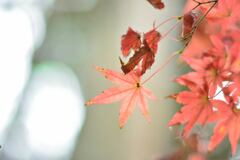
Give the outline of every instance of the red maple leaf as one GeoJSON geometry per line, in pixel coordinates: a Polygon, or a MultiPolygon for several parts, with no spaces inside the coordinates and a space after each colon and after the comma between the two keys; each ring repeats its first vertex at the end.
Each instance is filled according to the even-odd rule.
{"type": "MultiPolygon", "coordinates": [[[[224,18],[234,16],[232,17],[236,18],[234,17],[240,14],[239,13],[240,5],[238,0],[220,0],[216,3],[218,4],[213,8],[209,14],[207,14],[207,18],[211,18],[209,19],[214,20],[221,18],[223,18],[222,20],[224,20],[224,18]]],[[[209,8],[214,4],[210,3],[207,5],[201,5],[201,7],[200,7],[203,12],[206,13],[209,8]]]]}
{"type": "Polygon", "coordinates": [[[193,72],[182,76],[176,80],[179,83],[185,86],[188,86],[190,90],[188,91],[183,91],[179,93],[176,97],[176,101],[181,104],[183,104],[183,106],[180,111],[175,114],[172,119],[169,123],[170,126],[181,124],[185,125],[183,132],[183,136],[188,136],[194,125],[198,124],[203,125],[213,120],[212,118],[213,112],[212,104],[210,102],[208,96],[208,88],[204,80],[203,79],[202,75],[193,72]]]}
{"type": "Polygon", "coordinates": [[[141,38],[140,34],[136,32],[131,28],[129,26],[129,28],[126,34],[122,36],[121,44],[121,48],[123,56],[128,56],[131,49],[133,49],[135,51],[139,49],[141,45],[141,38]]]}
{"type": "Polygon", "coordinates": [[[192,31],[195,24],[198,18],[198,16],[195,12],[191,11],[186,13],[185,13],[183,17],[182,33],[182,37],[185,38],[187,38],[192,31]]]}
{"type": "MultiPolygon", "coordinates": [[[[191,55],[185,55],[184,59],[192,69],[193,69],[198,73],[203,75],[209,87],[209,91],[211,98],[215,94],[217,87],[218,86],[222,87],[222,82],[228,80],[231,75],[230,66],[233,65],[231,61],[232,57],[232,53],[234,53],[238,50],[229,49],[226,52],[226,48],[222,41],[217,37],[215,36],[211,36],[211,40],[214,46],[210,49],[202,53],[202,55],[197,57],[191,57],[191,55]]],[[[237,66],[239,65],[234,65],[237,66]]]]}
{"type": "MultiPolygon", "coordinates": [[[[208,27],[210,27],[214,25],[217,26],[218,29],[221,29],[221,33],[222,31],[226,31],[230,29],[232,30],[240,18],[240,5],[239,0],[219,0],[218,2],[217,0],[217,4],[209,13],[206,17],[208,21],[209,23],[210,21],[211,26],[208,27]]],[[[204,14],[207,13],[207,12],[212,5],[212,3],[207,4],[209,5],[201,5],[200,9],[204,14]]]]}
{"type": "Polygon", "coordinates": [[[122,62],[122,68],[121,66],[122,71],[126,74],[133,70],[135,68],[141,63],[141,75],[144,74],[147,69],[151,67],[154,62],[155,56],[155,54],[151,51],[149,47],[144,46],[139,49],[139,51],[136,51],[134,55],[130,58],[127,64],[123,64],[122,62]]]}
{"type": "Polygon", "coordinates": [[[160,41],[161,36],[159,32],[154,29],[150,30],[152,31],[147,32],[144,36],[143,44],[139,50],[135,51],[133,55],[125,65],[121,59],[120,59],[122,67],[121,67],[123,72],[126,74],[133,70],[134,69],[140,64],[141,68],[141,75],[145,73],[147,69],[149,69],[152,65],[154,63],[155,55],[157,51],[158,46],[158,42],[160,41]]]}
{"type": "Polygon", "coordinates": [[[161,1],[163,0],[147,0],[154,8],[159,9],[163,9],[165,6],[163,2],[161,1]]]}
{"type": "Polygon", "coordinates": [[[233,44],[231,48],[230,48],[228,52],[230,52],[232,57],[232,61],[231,64],[230,69],[233,73],[238,74],[240,73],[240,53],[239,55],[240,51],[240,43],[235,43],[237,44],[233,44]]]}
{"type": "Polygon", "coordinates": [[[139,106],[142,113],[149,122],[150,120],[147,103],[145,96],[151,99],[155,99],[155,96],[152,94],[153,93],[141,85],[141,76],[134,70],[125,75],[117,72],[99,67],[95,68],[100,72],[109,80],[118,85],[114,87],[104,91],[99,95],[90,100],[86,103],[87,106],[95,104],[108,104],[117,101],[122,101],[122,104],[120,110],[119,118],[119,122],[120,128],[122,128],[133,111],[137,104],[139,106]]]}
{"type": "Polygon", "coordinates": [[[218,145],[219,145],[227,134],[228,134],[229,140],[231,144],[232,149],[232,153],[233,155],[236,153],[238,141],[240,136],[240,110],[237,106],[238,104],[238,100],[234,102],[235,101],[227,103],[223,101],[219,100],[212,100],[212,104],[217,108],[218,112],[218,118],[219,116],[218,122],[214,129],[214,132],[211,138],[208,149],[211,151],[212,150],[218,145]]]}
{"type": "Polygon", "coordinates": [[[152,51],[152,52],[156,54],[158,46],[158,42],[160,41],[161,35],[158,31],[157,32],[155,28],[151,30],[145,34],[144,42],[145,42],[152,51]]]}

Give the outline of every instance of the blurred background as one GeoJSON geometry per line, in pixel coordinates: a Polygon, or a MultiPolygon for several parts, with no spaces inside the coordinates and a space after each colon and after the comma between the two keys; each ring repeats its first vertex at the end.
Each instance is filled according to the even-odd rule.
{"type": "MultiPolygon", "coordinates": [[[[148,32],[152,27],[154,21],[158,23],[169,17],[181,14],[185,1],[181,0],[166,1],[166,8],[161,11],[155,9],[145,0],[8,0],[0,0],[0,7],[0,86],[0,159],[9,160],[131,160],[157,160],[161,157],[173,153],[178,147],[175,132],[166,125],[178,107],[173,101],[166,99],[166,96],[178,91],[180,87],[171,81],[183,72],[182,68],[178,60],[173,61],[157,76],[146,86],[156,94],[159,99],[149,103],[150,112],[152,119],[152,123],[148,124],[139,111],[135,111],[124,128],[120,131],[118,124],[119,103],[95,106],[85,108],[84,102],[98,94],[112,85],[96,72],[92,66],[96,65],[120,71],[120,66],[118,58],[120,54],[120,43],[121,35],[125,33],[129,26],[141,32],[148,32]]],[[[147,75],[166,60],[169,55],[181,47],[180,43],[166,39],[161,42],[156,62],[147,75]]],[[[165,33],[169,28],[170,24],[160,28],[160,32],[165,33]]]]}

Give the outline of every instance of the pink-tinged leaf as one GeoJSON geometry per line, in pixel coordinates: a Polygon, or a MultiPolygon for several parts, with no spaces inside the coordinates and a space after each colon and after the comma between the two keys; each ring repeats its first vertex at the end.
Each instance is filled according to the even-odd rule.
{"type": "Polygon", "coordinates": [[[154,8],[159,9],[163,9],[165,6],[163,2],[161,1],[163,0],[147,0],[154,8]]]}
{"type": "Polygon", "coordinates": [[[175,114],[169,123],[170,126],[182,124],[185,124],[188,120],[192,118],[192,114],[189,113],[193,113],[195,105],[189,104],[191,105],[187,105],[181,108],[181,110],[175,114]]]}
{"type": "Polygon", "coordinates": [[[125,75],[121,73],[111,70],[106,69],[101,67],[96,67],[96,71],[97,70],[105,76],[105,78],[106,78],[113,82],[117,84],[131,84],[135,82],[135,80],[131,74],[125,75]]]}
{"type": "Polygon", "coordinates": [[[173,118],[170,122],[169,125],[171,125],[184,124],[185,126],[183,130],[183,136],[185,137],[189,135],[193,127],[198,124],[203,125],[211,120],[211,118],[210,118],[213,114],[212,104],[210,102],[208,98],[208,87],[202,87],[206,85],[202,84],[202,80],[196,79],[193,78],[196,76],[188,75],[184,75],[177,80],[179,83],[187,86],[192,90],[188,91],[185,91],[181,92],[177,95],[176,96],[176,101],[179,103],[183,104],[183,106],[179,112],[175,114],[173,118]]]}
{"type": "Polygon", "coordinates": [[[224,47],[225,48],[223,43],[219,37],[215,35],[212,35],[211,37],[210,35],[210,39],[212,43],[216,48],[223,49],[224,51],[224,47]]]}
{"type": "Polygon", "coordinates": [[[152,100],[156,100],[158,98],[152,93],[153,92],[148,89],[142,86],[141,88],[143,95],[144,95],[148,98],[152,100]]]}
{"type": "Polygon", "coordinates": [[[206,68],[209,64],[213,63],[214,60],[213,57],[205,57],[207,56],[199,58],[194,58],[186,56],[185,55],[184,59],[188,64],[190,67],[196,71],[201,71],[206,70],[206,68]]]}
{"type": "Polygon", "coordinates": [[[195,104],[199,97],[197,97],[199,96],[190,91],[182,91],[184,92],[180,92],[176,97],[176,101],[179,103],[184,104],[195,104]]]}
{"type": "Polygon", "coordinates": [[[151,120],[151,119],[148,112],[148,108],[146,100],[144,97],[142,92],[141,91],[140,89],[138,94],[139,94],[138,98],[139,96],[138,104],[142,113],[149,123],[151,120]]]}
{"type": "Polygon", "coordinates": [[[133,91],[134,91],[134,87],[130,88],[129,86],[119,86],[121,87],[117,87],[111,88],[107,90],[103,91],[103,93],[97,96],[90,100],[86,103],[87,106],[95,104],[106,104],[121,100],[122,99],[127,96],[133,91]]]}
{"type": "Polygon", "coordinates": [[[202,107],[206,109],[203,109],[201,114],[199,116],[197,121],[198,123],[199,124],[203,126],[207,123],[213,122],[212,119],[212,115],[215,114],[211,111],[213,111],[213,108],[210,106],[209,108],[207,105],[202,107]]]}
{"type": "Polygon", "coordinates": [[[120,107],[119,122],[120,128],[122,128],[125,124],[132,113],[137,104],[143,114],[147,119],[150,122],[150,118],[148,112],[147,103],[145,97],[155,98],[151,91],[150,91],[142,86],[141,81],[141,74],[139,74],[138,70],[131,71],[131,72],[125,75],[117,72],[99,67],[95,68],[102,73],[107,79],[114,82],[118,84],[118,86],[111,88],[107,90],[103,91],[103,93],[95,97],[86,103],[87,106],[95,104],[106,104],[121,100],[122,102],[121,109],[120,107]]]}
{"type": "Polygon", "coordinates": [[[228,104],[221,100],[211,100],[211,104],[216,108],[217,108],[218,113],[221,119],[225,117],[231,116],[232,112],[230,106],[228,104]]]}
{"type": "Polygon", "coordinates": [[[190,88],[191,90],[195,90],[195,89],[199,87],[197,86],[201,86],[205,83],[204,82],[202,74],[195,72],[192,72],[188,73],[177,78],[176,81],[178,83],[184,86],[186,86],[190,88]]]}
{"type": "Polygon", "coordinates": [[[227,129],[225,123],[220,123],[215,127],[213,135],[210,140],[210,142],[208,146],[208,150],[211,151],[219,144],[220,144],[226,135],[227,133],[227,129]]]}
{"type": "Polygon", "coordinates": [[[140,35],[131,28],[129,26],[129,28],[126,34],[122,36],[121,44],[121,48],[123,56],[128,56],[130,52],[131,48],[132,49],[135,51],[139,49],[141,45],[141,39],[140,35]]]}
{"type": "Polygon", "coordinates": [[[137,94],[138,96],[137,92],[139,91],[136,90],[124,100],[121,106],[119,116],[119,124],[120,128],[123,128],[129,117],[132,113],[135,107],[136,107],[137,99],[137,94]]]}
{"type": "Polygon", "coordinates": [[[169,122],[168,125],[170,126],[179,125],[185,122],[184,121],[184,120],[181,112],[177,112],[169,122]]]}
{"type": "Polygon", "coordinates": [[[218,119],[218,123],[215,128],[214,131],[213,135],[211,138],[209,146],[209,150],[213,150],[218,144],[220,144],[224,137],[228,134],[229,136],[229,140],[231,144],[232,152],[233,156],[236,153],[238,141],[240,137],[240,130],[239,126],[240,122],[240,118],[239,117],[240,113],[236,105],[235,105],[238,100],[238,99],[235,101],[233,101],[233,98],[230,102],[232,103],[226,103],[222,101],[218,100],[214,100],[212,103],[218,108],[219,115],[218,119]]]}
{"type": "Polygon", "coordinates": [[[183,130],[183,135],[184,137],[188,137],[189,136],[192,129],[196,123],[199,115],[195,112],[197,111],[193,112],[192,111],[191,115],[187,115],[191,118],[188,119],[188,121],[185,126],[183,130]]]}
{"type": "Polygon", "coordinates": [[[231,144],[232,154],[235,155],[237,150],[238,140],[240,135],[239,124],[240,120],[239,122],[238,118],[233,118],[229,124],[229,140],[231,144]]]}

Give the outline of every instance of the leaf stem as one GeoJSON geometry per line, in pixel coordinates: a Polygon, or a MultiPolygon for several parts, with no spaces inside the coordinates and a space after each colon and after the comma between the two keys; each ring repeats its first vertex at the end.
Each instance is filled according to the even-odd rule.
{"type": "MultiPolygon", "coordinates": [[[[192,30],[189,35],[185,38],[183,39],[187,40],[186,44],[185,45],[185,49],[187,47],[193,36],[195,32],[198,28],[202,22],[213,8],[214,8],[218,1],[216,0],[212,0],[211,3],[214,3],[207,11],[198,21],[194,26],[192,30]]],[[[204,2],[200,2],[198,3],[202,3],[204,2]]]]}
{"type": "Polygon", "coordinates": [[[172,32],[179,24],[181,22],[178,22],[168,30],[162,37],[162,39],[163,39],[168,36],[168,34],[172,32]]]}
{"type": "Polygon", "coordinates": [[[222,90],[226,88],[230,85],[230,81],[222,88],[221,89],[221,90],[217,92],[214,96],[210,97],[209,98],[209,99],[213,99],[217,96],[222,92],[224,91],[222,90]]]}
{"type": "Polygon", "coordinates": [[[142,82],[142,85],[149,81],[151,79],[159,72],[168,64],[169,64],[169,63],[175,56],[180,54],[181,52],[182,54],[182,51],[179,51],[175,52],[169,56],[165,62],[160,66],[158,66],[160,67],[156,69],[155,72],[154,72],[146,79],[142,82]]]}
{"type": "Polygon", "coordinates": [[[175,20],[180,20],[184,17],[182,16],[174,16],[172,17],[171,17],[165,20],[156,26],[155,29],[157,29],[166,23],[172,20],[177,19],[175,20]]]}
{"type": "Polygon", "coordinates": [[[219,0],[210,0],[206,2],[200,2],[196,0],[192,0],[196,3],[198,4],[193,8],[190,10],[195,10],[195,9],[204,4],[215,3],[219,2],[217,1],[219,0]]]}

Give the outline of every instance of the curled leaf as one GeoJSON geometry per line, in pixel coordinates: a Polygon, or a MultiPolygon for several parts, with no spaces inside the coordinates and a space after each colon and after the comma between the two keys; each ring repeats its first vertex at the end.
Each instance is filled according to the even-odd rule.
{"type": "Polygon", "coordinates": [[[198,18],[198,16],[196,12],[191,11],[186,13],[185,13],[183,17],[183,21],[182,32],[182,37],[185,38],[191,33],[196,22],[198,18]]]}
{"type": "MultiPolygon", "coordinates": [[[[136,50],[135,51],[133,55],[125,65],[121,58],[120,61],[122,68],[121,66],[122,71],[126,74],[133,70],[139,65],[141,69],[141,75],[145,73],[147,69],[149,69],[152,65],[154,63],[155,55],[157,52],[158,46],[158,42],[159,42],[161,38],[161,35],[155,28],[144,34],[143,43],[142,41],[141,47],[136,50]]],[[[127,52],[129,48],[128,47],[124,53],[128,53],[127,52]]],[[[132,46],[131,42],[128,46],[132,46]]],[[[128,54],[124,54],[122,55],[128,56],[128,54]]],[[[129,37],[124,37],[127,38],[129,37]]],[[[129,32],[131,32],[130,30],[129,32]]],[[[126,39],[125,41],[127,41],[126,39]]]]}
{"type": "Polygon", "coordinates": [[[155,30],[157,29],[152,29],[152,30],[148,32],[145,34],[145,38],[144,40],[148,46],[152,51],[154,53],[158,52],[157,51],[158,45],[159,40],[160,42],[161,34],[157,31],[155,30]]]}
{"type": "Polygon", "coordinates": [[[147,69],[151,67],[154,62],[155,56],[155,55],[148,46],[143,46],[145,47],[140,48],[138,52],[137,50],[134,55],[130,58],[127,64],[123,65],[122,66],[121,68],[124,73],[126,74],[133,70],[137,65],[141,63],[141,75],[145,73],[147,69]]]}
{"type": "Polygon", "coordinates": [[[131,49],[133,49],[135,51],[139,49],[141,45],[141,38],[140,34],[135,31],[131,28],[129,26],[129,28],[126,34],[122,36],[121,44],[121,48],[123,56],[128,56],[131,49]]]}

